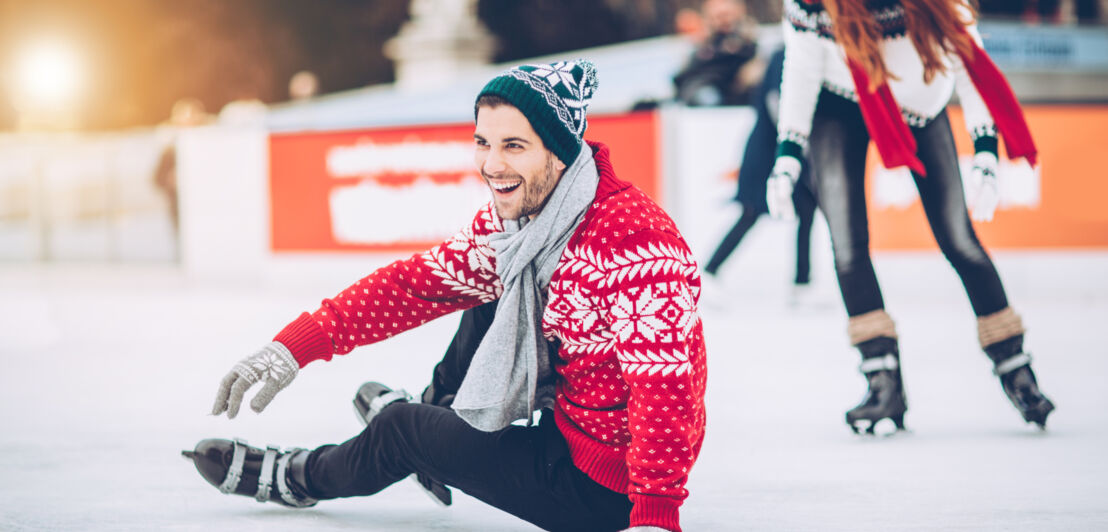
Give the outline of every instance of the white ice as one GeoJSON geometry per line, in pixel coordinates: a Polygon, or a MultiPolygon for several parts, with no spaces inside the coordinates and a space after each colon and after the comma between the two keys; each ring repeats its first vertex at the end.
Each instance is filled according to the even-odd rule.
{"type": "MultiPolygon", "coordinates": [[[[889,311],[898,322],[909,405],[908,434],[873,438],[854,436],[843,423],[843,413],[861,397],[865,384],[856,371],[857,358],[845,339],[845,321],[825,252],[816,259],[816,298],[797,308],[787,306],[787,231],[755,233],[724,269],[728,302],[703,307],[709,349],[708,430],[702,453],[687,485],[691,494],[682,509],[684,530],[1108,530],[1108,252],[995,252],[1012,303],[1023,315],[1041,386],[1058,406],[1045,433],[1025,424],[1005,398],[976,344],[975,320],[956,276],[938,253],[878,254],[875,260],[889,311]]],[[[7,265],[0,269],[0,530],[216,530],[240,532],[289,530],[488,531],[535,530],[530,525],[457,492],[452,508],[438,508],[406,480],[373,497],[326,502],[302,511],[219,494],[179,454],[206,437],[244,437],[253,443],[308,446],[341,441],[359,432],[350,403],[355,388],[368,379],[420,391],[457,323],[450,317],[327,363],[313,363],[261,416],[249,411],[232,421],[206,415],[219,379],[237,359],[252,352],[291,319],[355,279],[309,272],[277,279],[197,279],[165,266],[7,265]]]]}

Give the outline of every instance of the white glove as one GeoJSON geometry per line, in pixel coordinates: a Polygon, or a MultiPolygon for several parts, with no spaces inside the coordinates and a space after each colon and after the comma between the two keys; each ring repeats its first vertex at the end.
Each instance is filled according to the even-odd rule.
{"type": "Polygon", "coordinates": [[[275,341],[269,343],[256,353],[239,361],[222,380],[212,410],[212,415],[218,415],[227,410],[228,419],[237,417],[245,392],[259,381],[264,381],[264,385],[251,401],[250,405],[253,410],[260,413],[273,399],[277,393],[289,385],[298,373],[299,365],[289,350],[281,343],[275,341]]]}
{"type": "Polygon", "coordinates": [[[791,220],[795,218],[795,210],[792,200],[792,195],[801,170],[801,162],[793,156],[782,155],[777,158],[771,174],[767,181],[767,204],[771,217],[778,219],[791,220]]]}
{"type": "Polygon", "coordinates": [[[626,529],[622,532],[671,532],[666,529],[661,528],[653,526],[637,526],[630,528],[626,529]]]}
{"type": "Polygon", "coordinates": [[[988,152],[980,152],[975,155],[971,172],[971,183],[977,185],[977,193],[974,199],[971,216],[974,221],[983,222],[991,221],[999,201],[999,189],[997,179],[998,160],[996,155],[988,152]]]}

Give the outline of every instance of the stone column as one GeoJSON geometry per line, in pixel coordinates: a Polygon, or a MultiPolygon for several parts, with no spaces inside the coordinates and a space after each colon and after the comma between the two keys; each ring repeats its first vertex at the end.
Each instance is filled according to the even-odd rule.
{"type": "Polygon", "coordinates": [[[495,48],[495,39],[478,19],[476,13],[476,0],[412,0],[410,6],[411,19],[403,25],[397,35],[385,43],[384,53],[395,62],[395,76],[397,85],[407,88],[431,87],[454,78],[458,75],[489,63],[495,48]]]}

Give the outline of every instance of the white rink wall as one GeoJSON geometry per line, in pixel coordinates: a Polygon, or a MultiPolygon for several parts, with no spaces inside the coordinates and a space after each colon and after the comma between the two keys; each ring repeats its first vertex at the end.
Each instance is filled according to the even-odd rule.
{"type": "Polygon", "coordinates": [[[155,173],[160,157],[173,135],[167,130],[138,130],[124,133],[79,135],[74,134],[0,135],[0,261],[170,261],[175,260],[176,246],[168,200],[155,184],[155,173]]]}
{"type": "MultiPolygon", "coordinates": [[[[264,129],[245,127],[206,127],[184,131],[178,144],[182,220],[181,243],[183,267],[191,274],[202,276],[258,275],[281,280],[291,273],[297,275],[366,272],[366,265],[383,264],[401,254],[272,253],[269,246],[268,161],[267,133],[264,129]]],[[[738,217],[739,208],[731,199],[735,192],[734,174],[755,116],[749,108],[688,109],[667,108],[660,113],[661,177],[662,202],[698,256],[705,261],[712,248],[738,217]]],[[[780,242],[781,252],[744,258],[751,266],[774,272],[792,260],[795,225],[790,223],[766,221],[751,234],[750,240],[765,239],[780,242]]],[[[396,219],[433,215],[433,212],[397,212],[373,215],[377,219],[396,219]]],[[[814,243],[820,261],[820,249],[827,247],[825,229],[817,225],[814,243]]],[[[444,231],[440,238],[449,237],[453,231],[444,231]]],[[[385,234],[392,229],[383,227],[379,230],[385,234]]]]}

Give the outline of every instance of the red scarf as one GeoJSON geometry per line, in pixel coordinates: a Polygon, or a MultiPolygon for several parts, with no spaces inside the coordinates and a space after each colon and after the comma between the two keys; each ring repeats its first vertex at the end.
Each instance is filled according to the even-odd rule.
{"type": "MultiPolygon", "coordinates": [[[[899,106],[887,84],[881,84],[875,92],[871,92],[868,77],[863,67],[851,57],[847,59],[859,98],[859,104],[864,120],[886,168],[906,166],[920,175],[926,175],[926,171],[917,156],[915,139],[901,115],[899,106]]],[[[1037,151],[1019,104],[1005,78],[983,49],[973,40],[974,51],[971,60],[959,54],[967,72],[993,119],[1000,135],[1004,140],[1008,157],[1013,159],[1025,157],[1032,166],[1036,165],[1037,151]]]]}

